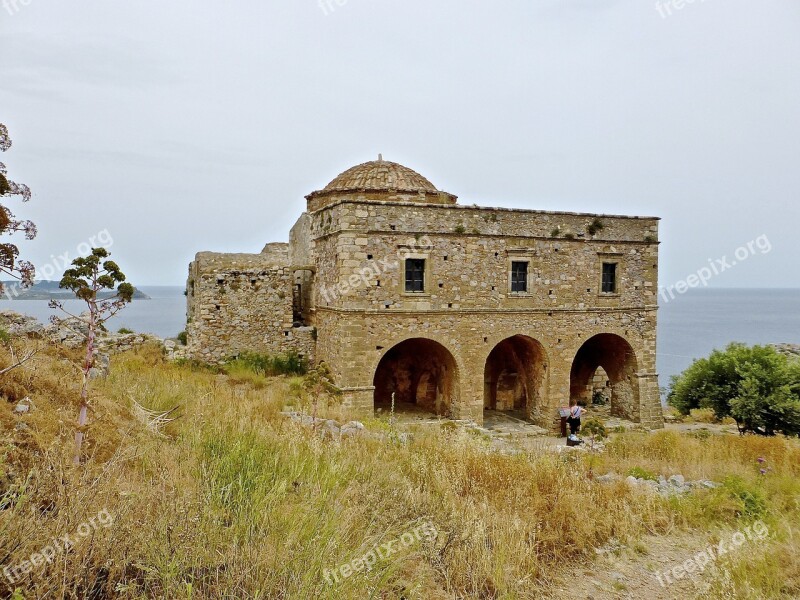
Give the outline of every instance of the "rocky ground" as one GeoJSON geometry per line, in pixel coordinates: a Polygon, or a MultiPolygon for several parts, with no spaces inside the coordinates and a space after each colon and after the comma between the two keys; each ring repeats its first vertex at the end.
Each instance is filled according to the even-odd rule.
{"type": "Polygon", "coordinates": [[[800,344],[795,344],[783,343],[781,344],[772,344],[778,351],[790,357],[800,358],[800,344]]]}
{"type": "MultiPolygon", "coordinates": [[[[69,348],[77,348],[85,345],[88,332],[88,313],[84,313],[77,318],[73,317],[62,319],[56,322],[44,324],[34,317],[8,310],[0,311],[0,326],[12,336],[22,335],[38,337],[49,342],[61,344],[69,348]]],[[[177,340],[160,338],[151,334],[129,333],[117,333],[106,331],[100,331],[96,340],[96,375],[106,372],[109,364],[110,355],[129,350],[148,343],[154,343],[163,346],[169,359],[184,358],[184,348],[177,340]]]]}

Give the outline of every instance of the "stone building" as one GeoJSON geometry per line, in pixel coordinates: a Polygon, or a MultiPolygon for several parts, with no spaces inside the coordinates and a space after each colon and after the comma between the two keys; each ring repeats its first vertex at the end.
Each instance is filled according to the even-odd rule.
{"type": "Polygon", "coordinates": [[[260,254],[199,253],[188,268],[188,356],[214,363],[246,350],[272,354],[293,351],[329,366],[349,408],[362,415],[389,404],[393,392],[398,406],[482,422],[484,410],[513,411],[543,426],[553,426],[559,408],[573,397],[588,403],[597,389],[605,387],[612,413],[657,428],[663,424],[656,369],[656,338],[658,239],[658,218],[463,206],[410,168],[380,159],[351,168],[306,197],[307,207],[291,230],[288,243],[269,243],[260,254]]]}

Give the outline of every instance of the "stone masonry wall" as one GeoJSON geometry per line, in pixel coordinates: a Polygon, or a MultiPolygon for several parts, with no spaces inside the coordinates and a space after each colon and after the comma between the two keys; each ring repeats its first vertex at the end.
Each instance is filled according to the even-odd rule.
{"type": "Polygon", "coordinates": [[[356,412],[367,413],[372,411],[373,377],[381,358],[395,345],[405,340],[420,337],[438,342],[452,354],[458,367],[461,390],[459,406],[453,406],[452,416],[482,422],[484,401],[484,371],[489,353],[503,340],[516,335],[528,336],[541,343],[545,350],[547,398],[540,406],[532,407],[531,416],[541,426],[553,426],[557,408],[568,404],[570,396],[570,370],[582,344],[597,334],[612,333],[625,339],[635,352],[636,376],[632,383],[639,398],[639,405],[632,408],[628,417],[652,427],[661,427],[663,423],[655,365],[655,309],[613,311],[465,312],[377,312],[361,314],[334,309],[318,310],[319,357],[331,365],[337,380],[344,389],[346,400],[356,412]]]}
{"type": "Polygon", "coordinates": [[[624,367],[625,379],[613,383],[619,413],[653,427],[663,425],[655,364],[656,298],[658,258],[658,219],[469,207],[384,203],[361,195],[352,202],[335,203],[310,215],[313,252],[317,265],[314,321],[318,328],[318,358],[329,362],[351,408],[364,413],[372,411],[374,376],[381,357],[399,342],[416,337],[438,341],[456,359],[460,387],[459,402],[452,406],[452,416],[482,420],[484,397],[484,371],[489,353],[501,341],[517,334],[541,342],[546,352],[546,398],[530,409],[530,416],[545,427],[553,424],[557,408],[570,402],[571,368],[582,345],[594,335],[606,333],[621,337],[633,355],[624,367]],[[426,259],[425,293],[405,293],[403,259],[426,259]],[[528,292],[510,292],[511,261],[528,261],[528,292]],[[617,263],[617,292],[601,293],[602,262],[617,263]]]}
{"type": "Polygon", "coordinates": [[[293,351],[313,360],[315,343],[313,327],[293,327],[292,314],[292,292],[293,273],[286,264],[286,253],[273,248],[268,252],[260,254],[233,254],[199,253],[191,265],[187,289],[187,356],[201,361],[216,363],[244,351],[254,351],[273,355],[293,351]]]}

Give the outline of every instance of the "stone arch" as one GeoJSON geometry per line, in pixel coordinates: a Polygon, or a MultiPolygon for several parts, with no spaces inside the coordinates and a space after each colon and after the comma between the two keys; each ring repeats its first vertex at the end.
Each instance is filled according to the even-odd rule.
{"type": "Polygon", "coordinates": [[[570,376],[570,398],[591,403],[592,380],[601,367],[610,383],[609,401],[612,415],[637,421],[639,412],[638,360],[632,345],[622,336],[611,333],[600,333],[587,340],[577,352],[572,364],[570,376]]]}
{"type": "Polygon", "coordinates": [[[484,369],[484,408],[488,409],[521,412],[526,417],[538,422],[541,418],[546,403],[548,366],[547,354],[544,347],[539,341],[524,335],[514,335],[497,343],[487,357],[484,369]]]}
{"type": "Polygon", "coordinates": [[[383,355],[375,369],[373,378],[375,407],[385,409],[391,405],[391,394],[395,394],[396,411],[413,404],[420,409],[448,417],[459,402],[459,371],[456,360],[448,349],[439,342],[426,338],[410,338],[396,344],[383,355]]]}

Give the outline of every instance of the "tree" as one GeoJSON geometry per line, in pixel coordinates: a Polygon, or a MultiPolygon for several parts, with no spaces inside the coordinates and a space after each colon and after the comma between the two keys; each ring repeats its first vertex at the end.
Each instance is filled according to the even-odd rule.
{"type": "MultiPolygon", "coordinates": [[[[34,267],[30,262],[19,260],[19,249],[15,244],[4,242],[0,244],[0,274],[4,274],[20,280],[23,286],[31,286],[35,275],[34,267]]],[[[35,224],[28,220],[18,220],[9,208],[0,203],[0,235],[19,232],[24,233],[26,239],[31,240],[35,238],[37,232],[35,224]]],[[[31,191],[27,185],[17,183],[7,178],[7,170],[5,164],[0,161],[0,199],[9,196],[19,196],[24,203],[31,199],[31,191]]],[[[6,126],[0,122],[0,152],[5,152],[11,147],[12,143],[6,126]]],[[[0,284],[0,293],[3,289],[2,282],[0,284]]]]}
{"type": "MultiPolygon", "coordinates": [[[[80,464],[81,447],[87,422],[88,402],[88,385],[95,358],[95,343],[97,331],[102,328],[104,323],[132,301],[135,287],[125,282],[126,277],[115,262],[106,259],[111,255],[105,248],[94,248],[88,256],[75,259],[72,263],[73,267],[65,271],[58,287],[73,291],[78,299],[82,300],[88,305],[88,329],[84,362],[82,372],[83,378],[80,396],[81,400],[77,432],[76,430],[74,464],[80,464]],[[116,290],[115,294],[102,300],[98,300],[98,293],[106,290],[116,290]]],[[[52,308],[57,308],[74,319],[82,319],[66,311],[61,302],[53,300],[49,303],[52,308]]]]}
{"type": "Polygon", "coordinates": [[[737,421],[740,431],[771,435],[780,432],[789,435],[800,435],[800,361],[790,359],[770,346],[748,346],[734,342],[723,351],[716,350],[707,358],[697,360],[681,374],[672,378],[668,402],[682,413],[687,414],[694,408],[712,408],[717,418],[732,417],[737,421]]]}

